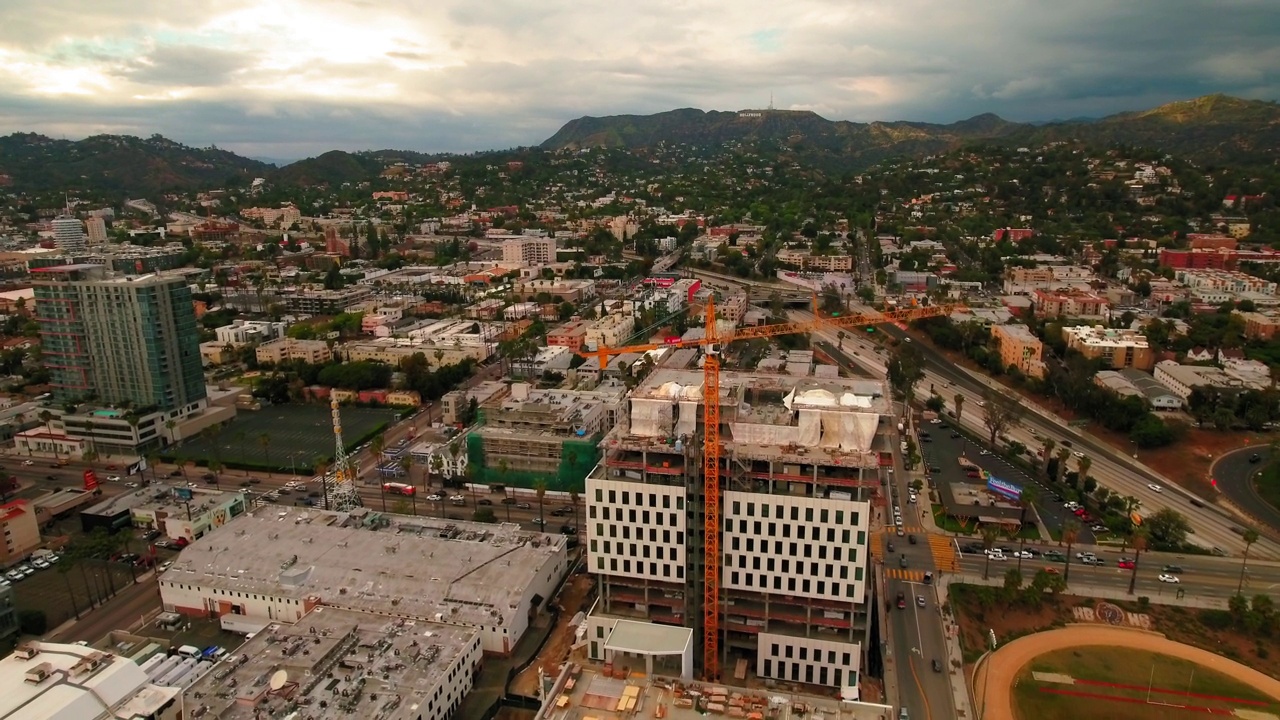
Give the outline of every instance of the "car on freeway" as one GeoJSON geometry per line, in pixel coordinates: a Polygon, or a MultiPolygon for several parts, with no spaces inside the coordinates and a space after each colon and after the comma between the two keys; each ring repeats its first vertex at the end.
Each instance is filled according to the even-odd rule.
{"type": "Polygon", "coordinates": [[[1084,565],[1100,566],[1104,565],[1104,561],[1100,558],[1094,557],[1087,557],[1080,560],[1080,563],[1084,565]]]}
{"type": "Polygon", "coordinates": [[[35,463],[31,460],[24,460],[22,463],[23,466],[33,466],[34,464],[35,463]]]}
{"type": "Polygon", "coordinates": [[[906,606],[905,592],[899,591],[897,597],[896,604],[899,609],[904,609],[906,606]]]}
{"type": "Polygon", "coordinates": [[[133,489],[134,488],[138,488],[140,484],[130,481],[132,482],[125,483],[126,487],[133,489]]]}
{"type": "Polygon", "coordinates": [[[524,510],[532,509],[532,504],[525,502],[519,502],[515,505],[517,509],[526,509],[524,510]]]}
{"type": "Polygon", "coordinates": [[[1062,552],[1054,550],[1049,550],[1044,553],[1044,558],[1047,560],[1060,562],[1065,561],[1066,557],[1062,552]]]}
{"type": "Polygon", "coordinates": [[[122,480],[121,476],[116,475],[111,475],[106,479],[110,482],[119,482],[122,480]]]}
{"type": "Polygon", "coordinates": [[[533,524],[540,526],[545,526],[546,520],[542,518],[534,518],[529,521],[533,524]]]}
{"type": "Polygon", "coordinates": [[[1248,460],[1249,463],[1254,464],[1261,462],[1262,459],[1260,454],[1256,453],[1251,454],[1248,460]]]}
{"type": "Polygon", "coordinates": [[[1118,568],[1123,569],[1134,569],[1136,565],[1135,561],[1123,558],[1119,560],[1118,559],[1117,564],[1118,568]]]}
{"type": "Polygon", "coordinates": [[[1162,493],[1163,489],[1160,485],[1151,483],[1147,485],[1147,487],[1157,493],[1162,493]]]}
{"type": "Polygon", "coordinates": [[[1176,576],[1171,574],[1163,573],[1158,576],[1159,581],[1163,583],[1176,584],[1180,583],[1180,579],[1176,576]]]}
{"type": "Polygon", "coordinates": [[[1013,553],[1013,557],[1023,559],[1033,559],[1034,555],[1028,551],[1024,550],[1022,551],[1018,551],[1013,553]]]}
{"type": "Polygon", "coordinates": [[[466,499],[464,495],[460,494],[455,494],[449,498],[451,502],[465,502],[466,499]]]}
{"type": "Polygon", "coordinates": [[[988,554],[989,559],[995,561],[1004,561],[1008,558],[1002,553],[998,551],[993,551],[988,554]]]}
{"type": "Polygon", "coordinates": [[[444,499],[443,495],[439,493],[433,493],[429,495],[425,498],[429,501],[434,501],[438,502],[444,499]]]}
{"type": "Polygon", "coordinates": [[[1109,529],[1104,525],[1096,524],[1090,527],[1091,531],[1096,533],[1101,532],[1105,532],[1109,529]]]}
{"type": "Polygon", "coordinates": [[[916,602],[917,606],[922,608],[926,606],[926,601],[924,595],[918,595],[916,598],[916,602]]]}
{"type": "Polygon", "coordinates": [[[487,498],[482,498],[477,501],[477,505],[484,506],[489,506],[493,505],[493,501],[487,498]]]}
{"type": "Polygon", "coordinates": [[[1164,573],[1175,574],[1185,572],[1181,566],[1173,565],[1165,565],[1162,569],[1164,573]]]}

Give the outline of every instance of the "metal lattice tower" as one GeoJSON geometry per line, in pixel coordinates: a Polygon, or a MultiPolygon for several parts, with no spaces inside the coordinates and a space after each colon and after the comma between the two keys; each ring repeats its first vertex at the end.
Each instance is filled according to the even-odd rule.
{"type": "Polygon", "coordinates": [[[345,451],[342,434],[338,399],[334,396],[331,400],[331,408],[335,445],[334,464],[332,472],[325,477],[329,509],[340,512],[346,512],[362,506],[362,500],[356,490],[355,483],[359,469],[345,451]]]}

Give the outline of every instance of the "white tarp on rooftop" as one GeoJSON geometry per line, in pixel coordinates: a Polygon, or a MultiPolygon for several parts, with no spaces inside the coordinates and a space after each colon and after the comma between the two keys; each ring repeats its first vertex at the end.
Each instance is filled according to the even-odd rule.
{"type": "Polygon", "coordinates": [[[689,385],[685,386],[675,382],[667,382],[658,387],[653,394],[654,397],[662,397],[674,399],[700,400],[702,397],[702,385],[689,385]]]}
{"type": "Polygon", "coordinates": [[[818,447],[821,437],[821,411],[812,409],[801,409],[799,413],[799,419],[797,443],[805,447],[818,447]]]}
{"type": "Polygon", "coordinates": [[[697,418],[699,403],[697,400],[682,400],[678,402],[679,408],[679,413],[675,431],[676,436],[685,435],[692,435],[696,432],[697,418]]]}
{"type": "Polygon", "coordinates": [[[821,415],[822,436],[819,447],[849,451],[866,452],[870,450],[880,417],[872,413],[856,413],[844,411],[833,411],[823,410],[821,415]]]}
{"type": "Polygon", "coordinates": [[[794,389],[784,400],[784,404],[790,409],[808,407],[842,407],[871,408],[873,397],[847,392],[842,393],[838,396],[833,392],[823,389],[812,389],[797,393],[794,389]]]}
{"type": "Polygon", "coordinates": [[[673,405],[670,400],[663,399],[633,398],[631,402],[631,435],[646,437],[667,437],[671,435],[672,425],[673,405]]]}
{"type": "Polygon", "coordinates": [[[742,445],[782,446],[796,443],[799,435],[799,427],[762,424],[744,423],[733,423],[731,427],[734,442],[742,445]]]}

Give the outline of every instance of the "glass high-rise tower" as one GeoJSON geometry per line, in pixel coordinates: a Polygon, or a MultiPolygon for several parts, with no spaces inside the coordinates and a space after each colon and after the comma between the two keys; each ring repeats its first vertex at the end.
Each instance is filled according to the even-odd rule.
{"type": "Polygon", "coordinates": [[[39,326],[45,363],[51,372],[54,397],[59,403],[91,399],[106,404],[132,403],[134,407],[186,413],[197,408],[206,396],[197,326],[190,288],[185,278],[178,275],[151,274],[138,277],[108,277],[101,265],[79,264],[34,269],[36,320],[39,326]]]}

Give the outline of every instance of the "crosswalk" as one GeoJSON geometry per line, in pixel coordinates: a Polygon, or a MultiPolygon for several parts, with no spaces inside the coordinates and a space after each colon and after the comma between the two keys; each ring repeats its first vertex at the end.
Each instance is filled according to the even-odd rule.
{"type": "Polygon", "coordinates": [[[954,543],[949,537],[937,535],[928,535],[928,542],[935,566],[944,571],[954,572],[958,570],[960,558],[954,543]]]}
{"type": "Polygon", "coordinates": [[[885,578],[917,583],[923,582],[925,571],[921,570],[916,570],[893,568],[885,568],[885,578]]]}

